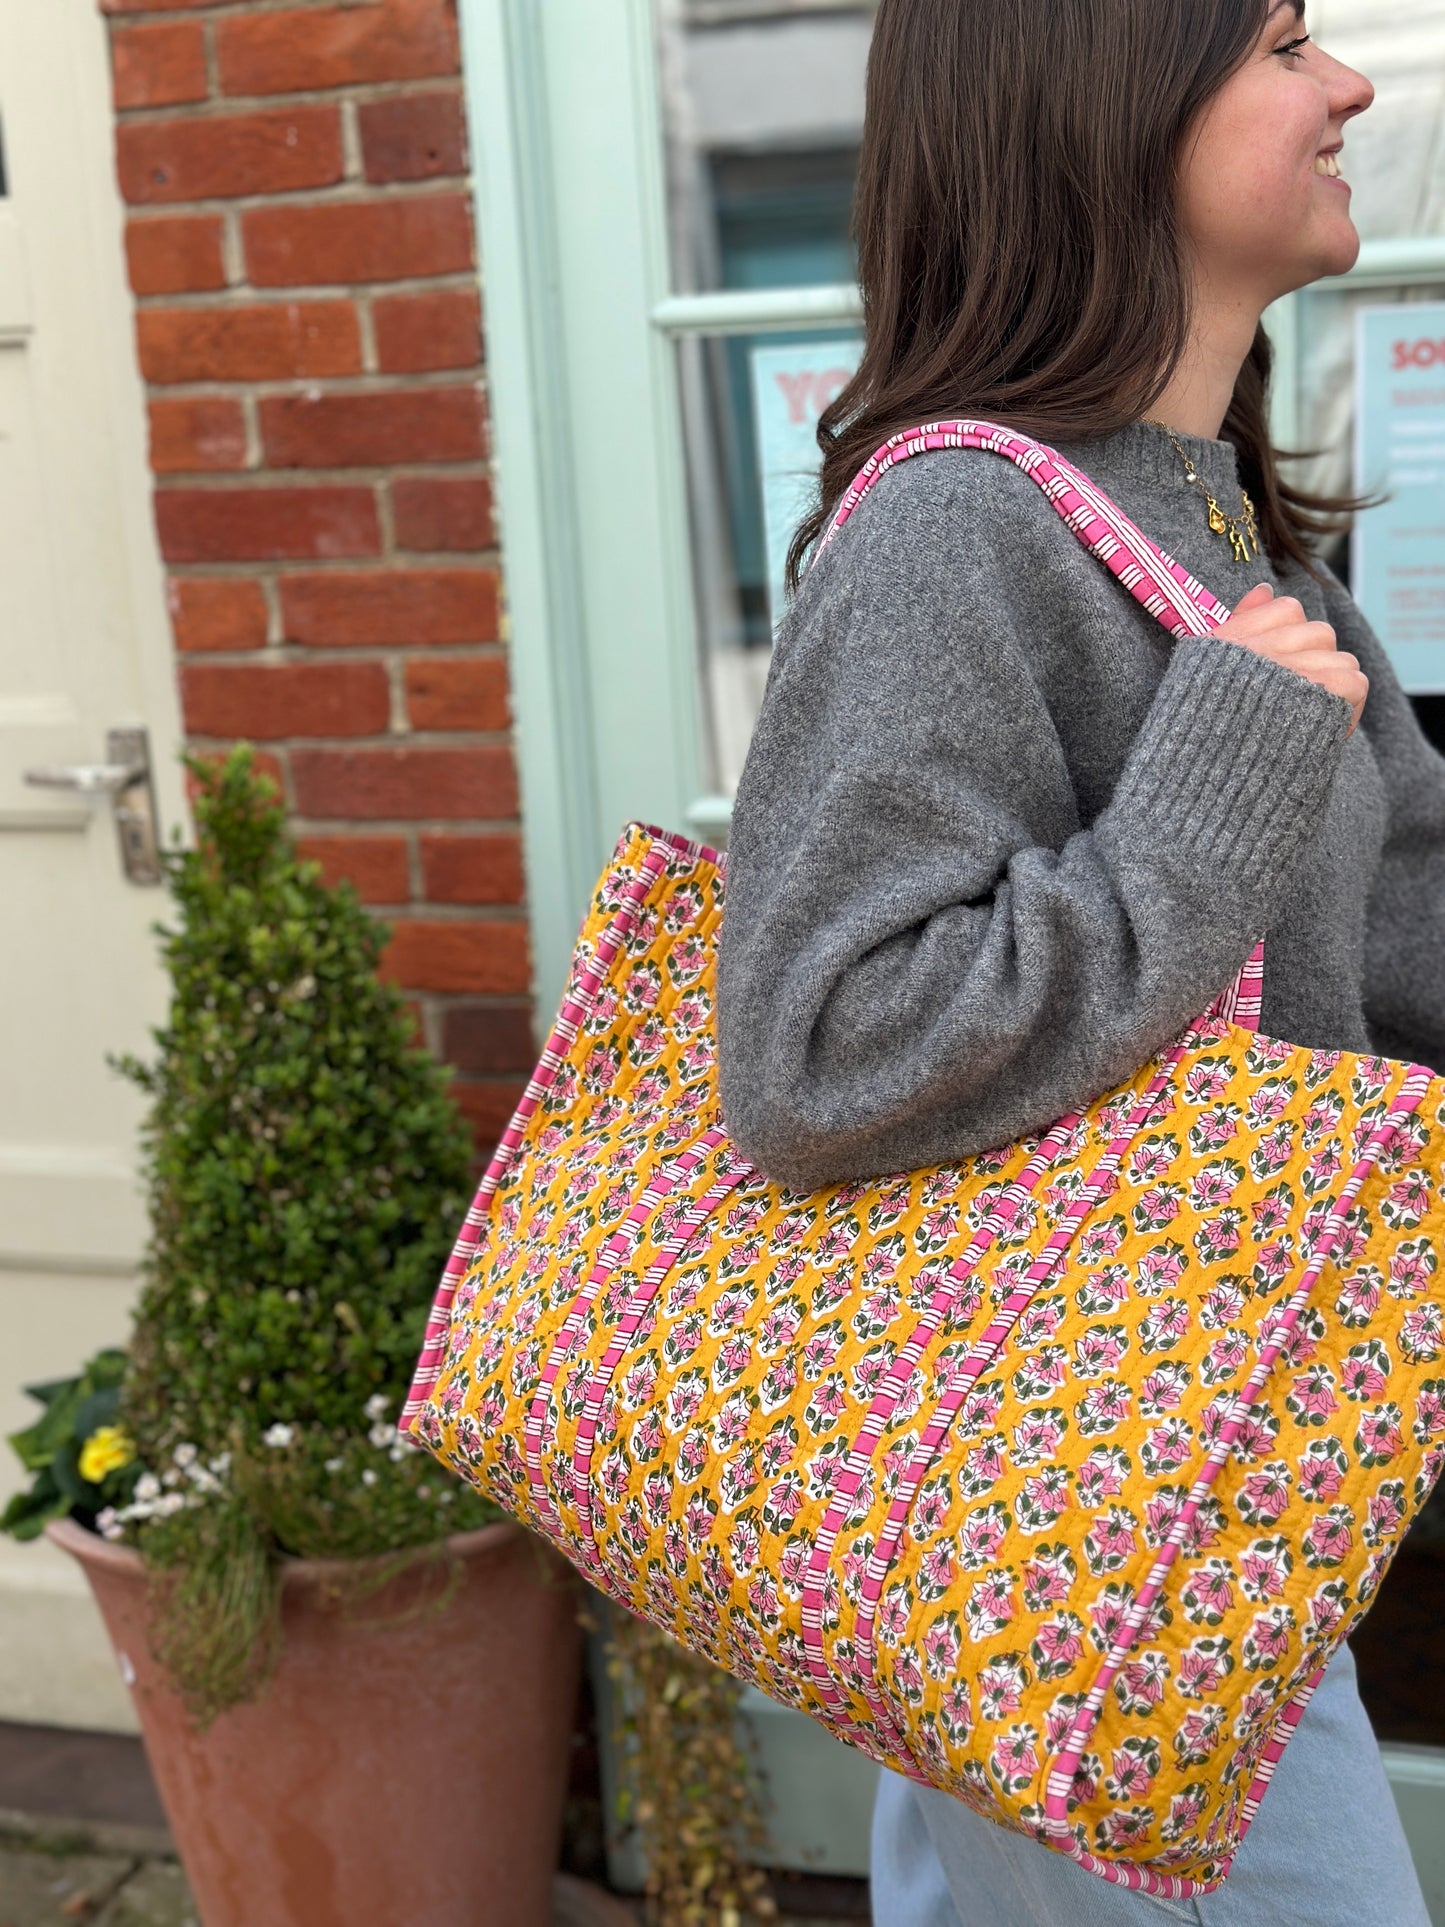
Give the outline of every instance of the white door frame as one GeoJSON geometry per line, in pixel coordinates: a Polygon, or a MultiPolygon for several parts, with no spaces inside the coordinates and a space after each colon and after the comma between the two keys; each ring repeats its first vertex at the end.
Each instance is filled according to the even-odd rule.
{"type": "Polygon", "coordinates": [[[487,346],[538,997],[543,1020],[554,1010],[593,882],[630,817],[680,829],[700,788],[701,746],[682,441],[671,348],[647,319],[668,291],[667,235],[649,6],[642,0],[460,0],[486,309],[487,346]]]}
{"type": "MultiPolygon", "coordinates": [[[[115,713],[88,713],[78,678],[39,698],[7,686],[0,699],[6,745],[0,835],[33,839],[35,869],[22,872],[28,894],[55,903],[53,927],[41,916],[10,932],[12,946],[39,947],[23,964],[32,982],[51,969],[47,950],[94,941],[83,967],[56,955],[54,983],[109,987],[120,1049],[144,1047],[146,1025],[164,1015],[164,978],[147,927],[165,908],[162,892],[125,883],[109,804],[24,787],[20,770],[32,760],[104,761],[107,728],[142,725],[150,730],[159,821],[165,831],[187,823],[183,776],[173,753],[182,733],[162,564],[154,529],[145,404],[124,254],[125,212],[117,185],[107,22],[90,0],[33,6],[31,0],[0,0],[0,73],[7,77],[9,201],[0,201],[0,292],[5,320],[0,355],[30,357],[47,414],[38,410],[40,482],[51,459],[84,464],[85,495],[47,486],[45,499],[69,512],[47,530],[63,548],[59,571],[78,588],[68,620],[98,625],[72,640],[114,669],[115,713]],[[119,903],[127,914],[122,963],[107,945],[107,919],[119,903]],[[115,894],[96,904],[89,879],[114,876],[115,894]],[[48,195],[64,210],[64,224],[45,222],[48,195]]],[[[64,1007],[18,1008],[18,968],[10,980],[9,1021],[45,1054],[42,1086],[54,1055],[55,1102],[44,1121],[12,1106],[0,1155],[0,1359],[6,1367],[4,1431],[34,1418],[16,1383],[77,1364],[104,1343],[124,1340],[146,1231],[137,1142],[127,1122],[143,1105],[125,1093],[102,1121],[68,1085],[64,1007]]],[[[0,1542],[0,1718],[130,1730],[135,1717],[82,1575],[50,1547],[0,1542]]],[[[86,1055],[90,1094],[109,1073],[86,1055]]]]}

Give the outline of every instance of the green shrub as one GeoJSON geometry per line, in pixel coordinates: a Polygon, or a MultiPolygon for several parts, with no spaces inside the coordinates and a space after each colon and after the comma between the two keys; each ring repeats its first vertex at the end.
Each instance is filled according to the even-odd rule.
{"type": "Polygon", "coordinates": [[[243,745],[218,766],[192,761],[198,847],[167,858],[175,923],[157,929],[173,991],[154,1062],[118,1061],[151,1100],[144,1141],[152,1232],[120,1414],[147,1474],[102,1528],[136,1542],[157,1578],[157,1649],[201,1718],[257,1689],[275,1651],[278,1562],[286,1555],[372,1558],[435,1546],[449,1533],[499,1516],[483,1500],[396,1438],[394,1426],[420,1346],[429,1302],[468,1199],[471,1141],[441,1069],[416,1043],[401,995],[374,974],[385,936],[347,885],[332,890],[297,856],[273,788],[243,745]]]}

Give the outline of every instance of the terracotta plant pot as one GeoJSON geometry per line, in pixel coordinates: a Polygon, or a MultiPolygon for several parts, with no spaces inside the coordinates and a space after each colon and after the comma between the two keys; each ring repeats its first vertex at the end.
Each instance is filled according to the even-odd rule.
{"type": "Polygon", "coordinates": [[[546,1927],[558,1848],[579,1663],[576,1589],[557,1562],[518,1527],[505,1522],[450,1541],[462,1569],[455,1593],[438,1607],[438,1569],[413,1569],[358,1605],[338,1593],[346,1566],[300,1560],[287,1567],[283,1587],[284,1647],[277,1671],[260,1699],[225,1712],[205,1732],[197,1732],[149,1651],[145,1574],[138,1554],[65,1521],[47,1528],[49,1538],[81,1561],[137,1708],[148,1755],[204,1927],[546,1927]]]}

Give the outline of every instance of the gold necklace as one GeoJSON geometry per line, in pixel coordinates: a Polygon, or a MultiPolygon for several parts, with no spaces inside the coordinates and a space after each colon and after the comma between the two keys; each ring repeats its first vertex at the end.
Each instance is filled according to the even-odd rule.
{"type": "Polygon", "coordinates": [[[1255,509],[1248,492],[1241,489],[1241,509],[1235,516],[1226,515],[1198,472],[1190,456],[1168,425],[1151,418],[1146,418],[1149,424],[1163,429],[1184,464],[1186,482],[1200,491],[1207,503],[1210,530],[1218,535],[1227,535],[1231,545],[1234,562],[1247,562],[1261,552],[1255,509]]]}

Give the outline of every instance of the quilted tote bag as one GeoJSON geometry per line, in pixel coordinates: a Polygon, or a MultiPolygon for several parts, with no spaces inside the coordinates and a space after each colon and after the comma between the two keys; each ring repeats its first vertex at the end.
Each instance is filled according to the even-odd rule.
{"type": "MultiPolygon", "coordinates": [[[[774,1185],[729,1142],[717,1096],[714,975],[726,866],[714,852],[656,830],[632,828],[599,884],[552,1041],[480,1189],[443,1281],[404,1423],[419,1442],[558,1547],[609,1596],[864,1752],[1128,1887],[1179,1898],[1219,1884],[1325,1663],[1367,1607],[1445,1456],[1445,1344],[1437,1269],[1444,1231],[1445,1085],[1424,1069],[1369,1056],[1298,1048],[1257,1034],[1261,959],[1175,1045],[1121,1086],[1039,1136],[948,1166],[798,1195],[774,1185]]],[[[1061,456],[987,423],[949,423],[898,438],[870,462],[839,511],[832,535],[894,464],[928,448],[979,446],[1016,462],[1124,586],[1178,635],[1206,633],[1228,613],[1061,456]]]]}

